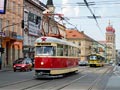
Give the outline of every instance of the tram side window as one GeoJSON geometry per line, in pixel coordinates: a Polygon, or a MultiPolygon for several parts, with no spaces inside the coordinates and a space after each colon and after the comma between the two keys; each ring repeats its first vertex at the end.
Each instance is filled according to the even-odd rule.
{"type": "Polygon", "coordinates": [[[101,60],[101,57],[99,56],[96,58],[99,60],[101,60]]]}
{"type": "Polygon", "coordinates": [[[74,56],[77,56],[77,51],[75,47],[74,50],[74,56]]]}
{"type": "Polygon", "coordinates": [[[63,45],[63,47],[64,53],[63,51],[64,55],[64,56],[68,56],[68,45],[63,45]]]}
{"type": "Polygon", "coordinates": [[[74,49],[75,48],[71,47],[71,56],[74,56],[74,49]]]}
{"type": "Polygon", "coordinates": [[[75,48],[75,55],[78,56],[78,50],[79,49],[75,48]]]}
{"type": "Polygon", "coordinates": [[[57,49],[57,56],[63,56],[63,45],[58,44],[57,49]]]}
{"type": "Polygon", "coordinates": [[[72,56],[71,55],[72,50],[71,52],[71,46],[68,46],[68,56],[72,56]]]}

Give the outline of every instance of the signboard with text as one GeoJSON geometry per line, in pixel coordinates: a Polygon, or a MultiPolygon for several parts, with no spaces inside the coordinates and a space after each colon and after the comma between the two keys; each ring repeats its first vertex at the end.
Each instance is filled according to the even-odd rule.
{"type": "Polygon", "coordinates": [[[29,34],[31,34],[31,35],[39,36],[39,32],[40,32],[40,25],[41,23],[40,22],[41,22],[41,17],[34,14],[30,12],[29,11],[28,22],[29,24],[28,25],[29,25],[29,34]],[[38,19],[38,24],[36,24],[36,17],[38,19]],[[37,17],[38,17],[38,18],[37,17]]]}
{"type": "Polygon", "coordinates": [[[5,14],[6,10],[6,0],[0,0],[0,14],[5,14]]]}

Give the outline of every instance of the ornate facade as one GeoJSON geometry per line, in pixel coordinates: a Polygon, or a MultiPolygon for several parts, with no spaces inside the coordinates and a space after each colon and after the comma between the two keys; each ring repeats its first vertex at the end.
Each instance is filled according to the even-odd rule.
{"type": "Polygon", "coordinates": [[[107,58],[108,60],[112,60],[115,61],[116,56],[116,52],[115,39],[115,30],[112,26],[112,24],[111,26],[109,22],[109,25],[106,29],[106,43],[107,47],[106,50],[107,54],[107,58]]]}

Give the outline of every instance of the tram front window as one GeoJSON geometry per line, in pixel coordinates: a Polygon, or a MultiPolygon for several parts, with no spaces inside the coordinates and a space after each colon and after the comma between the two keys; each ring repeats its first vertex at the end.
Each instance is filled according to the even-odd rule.
{"type": "Polygon", "coordinates": [[[40,46],[36,47],[36,55],[49,55],[53,56],[53,53],[54,49],[53,48],[55,47],[49,46],[40,46]]]}
{"type": "Polygon", "coordinates": [[[96,60],[97,58],[97,56],[91,56],[90,55],[89,60],[96,60]]]}

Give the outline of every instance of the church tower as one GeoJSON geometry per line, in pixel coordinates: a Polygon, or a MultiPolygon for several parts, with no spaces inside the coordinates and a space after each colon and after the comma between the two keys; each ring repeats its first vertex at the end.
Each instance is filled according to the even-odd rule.
{"type": "Polygon", "coordinates": [[[111,60],[115,62],[116,54],[114,53],[116,53],[115,40],[115,30],[111,24],[110,25],[110,21],[109,24],[106,28],[106,41],[107,49],[106,47],[107,54],[107,58],[110,62],[111,60]]]}

